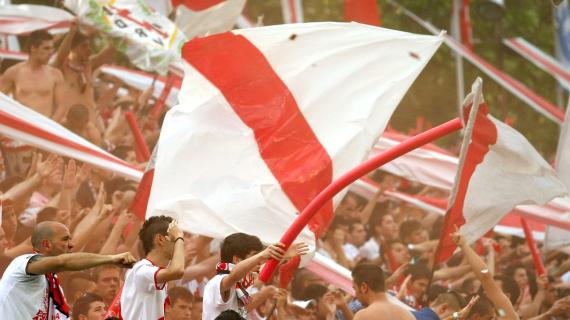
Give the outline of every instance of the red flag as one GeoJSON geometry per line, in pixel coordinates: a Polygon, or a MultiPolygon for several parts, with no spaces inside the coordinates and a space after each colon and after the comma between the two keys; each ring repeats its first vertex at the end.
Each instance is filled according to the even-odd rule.
{"type": "Polygon", "coordinates": [[[136,194],[130,207],[130,211],[136,216],[142,220],[145,220],[147,207],[151,189],[154,176],[154,171],[157,147],[155,147],[146,168],[143,176],[137,188],[136,194]]]}
{"type": "Polygon", "coordinates": [[[379,26],[381,25],[380,14],[377,2],[376,0],[344,0],[344,19],[348,22],[353,21],[361,23],[379,26]]]}

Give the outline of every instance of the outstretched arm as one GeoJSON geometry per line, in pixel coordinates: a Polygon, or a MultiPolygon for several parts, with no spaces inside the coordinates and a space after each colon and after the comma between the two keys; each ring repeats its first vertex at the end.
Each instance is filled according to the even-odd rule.
{"type": "Polygon", "coordinates": [[[69,31],[60,45],[56,53],[55,59],[53,63],[53,66],[61,70],[62,69],[67,58],[71,50],[71,45],[73,40],[75,36],[78,31],[78,22],[75,20],[71,21],[71,22],[69,31]]]}
{"type": "Polygon", "coordinates": [[[26,273],[38,275],[57,272],[68,271],[75,271],[82,270],[106,264],[114,264],[123,267],[130,267],[137,261],[130,253],[126,252],[115,255],[102,255],[90,253],[69,253],[56,256],[44,256],[38,255],[36,259],[32,258],[29,262],[26,268],[26,273]]]}

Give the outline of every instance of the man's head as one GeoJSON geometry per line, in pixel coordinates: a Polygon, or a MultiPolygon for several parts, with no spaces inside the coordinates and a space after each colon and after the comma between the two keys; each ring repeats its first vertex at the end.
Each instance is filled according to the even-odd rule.
{"type": "Polygon", "coordinates": [[[82,320],[103,320],[106,312],[106,308],[102,298],[94,294],[86,294],[86,295],[78,299],[75,303],[72,310],[73,314],[73,319],[82,320]]]}
{"type": "Polygon", "coordinates": [[[394,218],[390,213],[384,213],[374,218],[376,219],[371,219],[370,223],[374,234],[377,238],[379,236],[386,241],[398,239],[399,235],[399,228],[394,218]]]}
{"type": "Polygon", "coordinates": [[[303,295],[305,288],[312,284],[325,284],[325,282],[319,277],[307,269],[302,268],[297,270],[291,283],[291,294],[294,299],[299,300],[303,299],[303,295]]]}
{"type": "Polygon", "coordinates": [[[83,296],[88,293],[94,293],[97,287],[93,278],[89,274],[82,272],[72,272],[65,280],[65,285],[64,290],[67,300],[70,305],[74,305],[77,300],[83,296]]]}
{"type": "Polygon", "coordinates": [[[258,237],[242,233],[235,233],[226,237],[223,241],[220,248],[221,262],[226,263],[231,263],[236,264],[245,259],[262,251],[263,249],[263,245],[258,237]]]}
{"type": "Polygon", "coordinates": [[[462,295],[454,291],[449,291],[444,293],[439,294],[435,300],[430,304],[430,308],[438,315],[440,319],[444,319],[448,317],[454,313],[459,311],[466,306],[466,302],[462,295]]]}
{"type": "Polygon", "coordinates": [[[357,247],[357,248],[361,246],[366,242],[367,238],[367,233],[364,225],[358,220],[354,220],[349,223],[348,236],[349,234],[348,241],[348,242],[352,244],[357,247]]]}
{"type": "Polygon", "coordinates": [[[237,312],[231,309],[224,311],[214,319],[217,320],[244,320],[244,318],[240,316],[237,312]]]}
{"type": "Polygon", "coordinates": [[[355,291],[355,295],[358,300],[362,302],[365,306],[371,303],[371,298],[376,294],[385,292],[385,281],[383,271],[378,265],[372,264],[360,264],[355,267],[352,272],[353,283],[353,287],[355,291]]]}
{"type": "Polygon", "coordinates": [[[352,219],[359,218],[360,213],[362,209],[362,204],[359,197],[349,191],[338,206],[335,212],[336,215],[341,216],[346,219],[352,219]]]}
{"type": "Polygon", "coordinates": [[[91,54],[91,50],[89,40],[86,36],[79,32],[77,32],[74,37],[72,41],[71,48],[71,52],[79,61],[83,62],[87,62],[91,54]]]}
{"type": "Polygon", "coordinates": [[[400,226],[399,233],[399,237],[401,241],[405,244],[418,244],[429,240],[429,233],[425,230],[420,222],[416,220],[405,220],[400,226]]]}
{"type": "Polygon", "coordinates": [[[98,267],[93,270],[93,277],[95,281],[96,285],[96,293],[101,297],[102,297],[106,305],[110,305],[117,293],[119,289],[121,280],[121,270],[117,267],[113,265],[104,265],[99,267],[98,267]]]}
{"type": "Polygon", "coordinates": [[[423,264],[415,264],[409,268],[409,274],[411,275],[410,284],[410,288],[413,294],[418,298],[422,298],[426,294],[431,274],[427,265],[423,264]]]}
{"type": "Polygon", "coordinates": [[[145,255],[147,255],[153,250],[159,250],[166,256],[171,256],[174,249],[174,244],[168,237],[167,233],[169,225],[173,220],[171,217],[161,216],[154,216],[145,221],[139,233],[140,242],[142,242],[145,255]]]}
{"type": "Polygon", "coordinates": [[[34,249],[42,254],[49,256],[56,256],[65,253],[69,253],[73,249],[73,245],[71,241],[71,235],[67,227],[63,224],[53,221],[45,221],[37,224],[32,232],[31,241],[34,249]]]}
{"type": "Polygon", "coordinates": [[[166,319],[173,320],[191,320],[192,318],[193,296],[187,288],[181,287],[174,287],[168,291],[168,296],[170,301],[170,305],[165,308],[166,319]]]}
{"type": "Polygon", "coordinates": [[[66,124],[67,128],[76,133],[86,128],[89,121],[89,110],[85,105],[81,104],[73,104],[69,109],[66,118],[66,124]]]}
{"type": "Polygon", "coordinates": [[[318,319],[325,319],[330,312],[330,301],[325,300],[325,295],[330,291],[326,286],[319,284],[313,284],[308,286],[305,290],[303,294],[303,300],[312,300],[316,302],[315,314],[318,319]]]}
{"type": "Polygon", "coordinates": [[[31,33],[29,39],[29,47],[30,59],[35,59],[43,64],[47,64],[53,52],[54,48],[53,36],[44,30],[38,30],[31,33]]]}
{"type": "Polygon", "coordinates": [[[385,261],[389,261],[389,256],[387,250],[389,250],[397,265],[401,265],[409,262],[411,258],[408,249],[403,243],[398,240],[387,241],[387,249],[383,251],[385,261]]]}

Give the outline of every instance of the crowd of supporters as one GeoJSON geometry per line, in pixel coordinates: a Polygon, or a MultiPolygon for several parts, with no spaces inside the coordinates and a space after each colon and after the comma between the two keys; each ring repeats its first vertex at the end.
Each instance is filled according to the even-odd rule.
{"type": "MultiPolygon", "coordinates": [[[[389,197],[383,191],[397,190],[416,195],[426,195],[445,198],[447,192],[415,184],[385,173],[377,172],[368,177],[379,185],[378,192],[368,200],[350,191],[337,208],[331,225],[318,241],[316,251],[346,268],[354,271],[355,296],[342,291],[306,269],[299,269],[287,287],[282,289],[277,278],[267,285],[256,281],[247,289],[250,301],[244,304],[242,315],[252,319],[352,319],[368,302],[374,292],[385,292],[417,312],[412,315],[419,319],[516,319],[570,319],[570,260],[564,251],[542,252],[547,274],[538,277],[525,238],[492,232],[472,247],[465,243],[461,234],[454,234],[454,240],[460,248],[445,264],[432,267],[443,219],[440,214],[419,209],[389,197]]],[[[34,252],[32,233],[40,223],[55,221],[66,226],[71,236],[70,251],[113,255],[129,251],[138,260],[145,258],[152,245],[144,244],[143,222],[128,211],[136,190],[136,183],[111,172],[37,149],[2,136],[0,166],[0,187],[2,206],[2,221],[0,229],[0,272],[4,272],[14,258],[34,252]]],[[[146,164],[137,160],[133,135],[124,118],[125,111],[133,112],[150,150],[157,143],[162,117],[150,117],[149,111],[155,103],[152,86],[143,91],[129,86],[119,79],[100,72],[100,65],[113,62],[117,55],[111,45],[93,53],[91,45],[97,34],[84,35],[76,23],[68,33],[57,40],[42,30],[27,38],[29,58],[23,62],[3,61],[1,67],[0,90],[32,109],[60,123],[70,130],[142,170],[146,164]]],[[[184,230],[183,243],[185,267],[179,279],[168,283],[168,303],[165,307],[166,319],[203,319],[203,304],[210,306],[215,297],[205,295],[207,285],[229,290],[239,281],[226,283],[217,275],[224,274],[219,262],[240,264],[251,259],[250,252],[262,254],[268,249],[245,235],[234,243],[240,247],[224,258],[224,246],[229,247],[229,240],[213,239],[184,230]]],[[[108,309],[125,283],[125,269],[109,264],[82,271],[65,271],[59,275],[73,319],[104,319],[108,309]]],[[[239,319],[239,314],[224,307],[208,311],[206,319],[239,319]]],[[[256,256],[255,264],[270,256],[256,256]]],[[[167,229],[160,231],[167,236],[167,229]]]]}

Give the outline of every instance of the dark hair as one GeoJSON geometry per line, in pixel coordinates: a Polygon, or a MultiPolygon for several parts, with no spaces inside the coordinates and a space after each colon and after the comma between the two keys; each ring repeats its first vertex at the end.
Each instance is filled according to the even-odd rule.
{"type": "Polygon", "coordinates": [[[172,289],[168,290],[168,296],[170,300],[171,305],[174,306],[177,301],[180,300],[191,303],[193,303],[194,299],[194,297],[191,292],[187,289],[183,287],[173,287],[172,289]]]}
{"type": "Polygon", "coordinates": [[[328,288],[320,284],[312,284],[308,286],[307,286],[303,292],[302,299],[305,300],[310,300],[312,299],[317,300],[321,298],[323,296],[329,291],[328,288]]]}
{"type": "Polygon", "coordinates": [[[88,39],[85,35],[80,32],[77,32],[72,40],[71,47],[72,49],[85,42],[86,41],[88,41],[88,39]]]}
{"type": "Polygon", "coordinates": [[[303,299],[302,295],[305,288],[303,287],[306,280],[309,279],[316,277],[312,272],[306,269],[302,268],[299,268],[295,273],[293,278],[291,282],[291,293],[292,297],[296,300],[301,300],[303,299]]]}
{"type": "Polygon", "coordinates": [[[506,294],[509,294],[509,298],[512,304],[515,305],[520,295],[520,289],[516,282],[510,277],[497,275],[498,276],[494,276],[494,280],[497,280],[501,281],[501,287],[502,291],[506,294]]]}
{"type": "Polygon", "coordinates": [[[370,289],[374,292],[381,292],[385,291],[385,282],[383,270],[377,265],[368,263],[364,263],[356,266],[352,272],[352,276],[353,280],[357,285],[361,285],[362,283],[366,283],[370,289]]]}
{"type": "Polygon", "coordinates": [[[50,206],[42,208],[37,214],[36,220],[36,224],[44,221],[50,221],[54,220],[57,214],[58,209],[54,207],[48,207],[50,206]]]}
{"type": "Polygon", "coordinates": [[[33,47],[37,47],[41,45],[43,41],[53,40],[53,36],[46,31],[44,30],[37,30],[30,33],[30,34],[28,42],[28,48],[30,52],[32,48],[33,47]]]}
{"type": "Polygon", "coordinates": [[[81,104],[73,104],[69,109],[66,116],[68,126],[69,125],[74,124],[74,125],[85,124],[89,121],[89,111],[87,107],[85,105],[81,104]]]}
{"type": "Polygon", "coordinates": [[[423,263],[419,263],[417,264],[411,265],[409,269],[409,273],[411,276],[411,282],[422,279],[427,279],[429,280],[431,276],[431,272],[427,265],[423,263]]]}
{"type": "Polygon", "coordinates": [[[364,226],[364,225],[360,220],[356,219],[353,219],[348,222],[349,230],[348,228],[349,233],[352,233],[354,231],[355,225],[359,224],[364,226]]]}
{"type": "Polygon", "coordinates": [[[230,310],[226,310],[219,314],[215,319],[216,320],[245,320],[244,318],[239,315],[236,311],[229,309],[230,310]]]}
{"type": "Polygon", "coordinates": [[[154,247],[154,239],[157,234],[160,234],[166,236],[169,224],[174,220],[170,217],[160,215],[162,216],[154,216],[145,221],[139,233],[139,239],[142,241],[143,249],[146,256],[154,247]]]}
{"type": "Polygon", "coordinates": [[[78,299],[75,303],[74,302],[72,314],[74,319],[78,318],[81,315],[87,315],[91,304],[98,301],[103,302],[103,299],[99,296],[95,294],[87,293],[87,294],[78,299]]]}
{"type": "Polygon", "coordinates": [[[385,203],[381,203],[377,204],[373,212],[370,217],[368,222],[369,230],[371,236],[376,237],[377,235],[375,229],[375,227],[382,224],[384,217],[391,214],[389,212],[389,207],[388,203],[384,202],[385,203]]]}
{"type": "Polygon", "coordinates": [[[128,152],[135,150],[131,146],[119,145],[121,146],[116,146],[111,152],[113,155],[123,160],[124,160],[127,158],[128,152]]]}
{"type": "Polygon", "coordinates": [[[258,237],[250,235],[243,233],[235,233],[226,237],[223,241],[221,245],[220,251],[221,257],[221,262],[226,263],[232,263],[234,255],[241,259],[245,259],[252,251],[259,252],[263,250],[263,245],[258,237]]]}
{"type": "Polygon", "coordinates": [[[399,236],[403,243],[407,244],[406,238],[408,237],[414,232],[423,228],[422,224],[419,221],[415,220],[406,220],[400,225],[399,236]]]}
{"type": "MultiPolygon", "coordinates": [[[[470,311],[467,318],[469,319],[476,315],[480,315],[481,316],[495,313],[495,308],[493,304],[485,295],[479,294],[479,298],[470,311]]],[[[471,296],[466,299],[470,301],[471,297],[471,296]]]]}
{"type": "Polygon", "coordinates": [[[462,295],[455,291],[449,289],[449,291],[439,294],[433,303],[434,306],[438,306],[442,304],[447,304],[450,310],[454,312],[458,311],[464,308],[467,303],[465,299],[462,295]]]}

